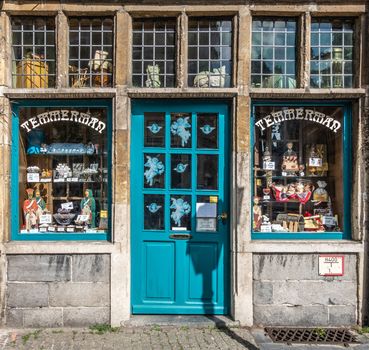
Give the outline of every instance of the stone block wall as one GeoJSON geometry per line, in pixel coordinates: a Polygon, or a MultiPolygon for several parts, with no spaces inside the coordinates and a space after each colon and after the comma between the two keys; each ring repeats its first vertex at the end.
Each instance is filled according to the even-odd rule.
{"type": "Polygon", "coordinates": [[[340,326],[355,325],[357,321],[357,256],[353,254],[346,254],[344,262],[344,276],[334,277],[318,276],[318,254],[254,254],[253,259],[253,293],[254,325],[274,325],[314,327],[319,326],[340,326]]]}
{"type": "Polygon", "coordinates": [[[90,254],[88,255],[7,255],[7,262],[6,319],[6,325],[10,327],[69,327],[88,326],[93,324],[110,322],[110,254],[90,254]]]}

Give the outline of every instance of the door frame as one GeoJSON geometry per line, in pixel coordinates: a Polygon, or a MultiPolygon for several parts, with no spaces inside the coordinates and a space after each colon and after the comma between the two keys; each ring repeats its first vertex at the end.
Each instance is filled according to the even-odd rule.
{"type": "MultiPolygon", "coordinates": [[[[229,217],[227,225],[228,236],[224,241],[224,256],[223,260],[224,268],[224,312],[220,314],[228,315],[232,313],[233,300],[231,291],[232,289],[232,266],[231,262],[233,258],[231,247],[234,221],[231,217],[233,211],[232,194],[232,180],[231,176],[232,170],[232,126],[233,122],[232,113],[232,100],[227,99],[213,100],[208,100],[198,99],[194,100],[188,99],[131,99],[130,126],[130,157],[132,162],[135,151],[132,145],[135,139],[133,134],[132,121],[133,116],[141,113],[143,108],[147,107],[155,111],[164,111],[161,106],[165,105],[164,110],[172,109],[179,112],[209,112],[209,106],[214,106],[214,108],[222,108],[225,115],[225,120],[224,129],[225,133],[224,146],[224,156],[226,167],[224,174],[224,198],[228,205],[228,215],[229,217]]],[[[130,224],[130,231],[131,235],[130,244],[130,268],[131,272],[130,283],[130,306],[131,314],[133,314],[133,305],[134,285],[133,281],[134,277],[134,262],[133,260],[136,255],[134,251],[138,247],[134,247],[134,243],[132,238],[133,232],[132,224],[130,224]]],[[[130,223],[133,219],[132,210],[134,210],[132,200],[133,184],[130,180],[130,223]]],[[[189,311],[181,314],[191,314],[191,310],[189,307],[189,311]]],[[[132,172],[132,165],[130,168],[130,179],[132,172]]],[[[156,313],[160,315],[165,313],[156,313]]]]}

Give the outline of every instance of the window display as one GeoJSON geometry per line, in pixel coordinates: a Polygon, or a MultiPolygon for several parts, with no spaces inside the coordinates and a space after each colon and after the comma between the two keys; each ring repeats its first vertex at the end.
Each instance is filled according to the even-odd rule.
{"type": "Polygon", "coordinates": [[[254,110],[254,121],[253,212],[252,228],[254,233],[335,233],[344,231],[345,222],[344,193],[345,186],[344,161],[345,155],[343,144],[346,130],[344,106],[315,106],[255,105],[254,110]]]}
{"type": "Polygon", "coordinates": [[[74,235],[97,235],[101,238],[108,233],[109,198],[109,188],[108,184],[109,174],[108,113],[107,108],[97,107],[35,107],[18,107],[16,120],[19,132],[19,143],[12,160],[17,162],[19,177],[18,185],[19,208],[17,221],[19,226],[17,232],[22,237],[33,234],[52,234],[69,235],[69,239],[73,239],[74,235]]]}

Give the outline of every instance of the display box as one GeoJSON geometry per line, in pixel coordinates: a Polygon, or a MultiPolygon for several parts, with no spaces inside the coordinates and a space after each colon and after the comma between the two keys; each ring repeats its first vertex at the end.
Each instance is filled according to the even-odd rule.
{"type": "Polygon", "coordinates": [[[47,63],[40,60],[30,59],[24,59],[18,63],[17,68],[17,88],[48,88],[48,67],[47,63]]]}

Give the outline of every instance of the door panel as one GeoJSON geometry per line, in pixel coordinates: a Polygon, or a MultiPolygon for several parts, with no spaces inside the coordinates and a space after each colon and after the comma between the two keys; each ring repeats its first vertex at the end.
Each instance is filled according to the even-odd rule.
{"type": "Polygon", "coordinates": [[[189,282],[189,296],[188,301],[201,301],[205,303],[217,303],[217,252],[218,248],[216,243],[188,243],[189,255],[189,263],[190,265],[188,278],[189,282]]]}
{"type": "Polygon", "coordinates": [[[175,261],[174,257],[175,253],[174,249],[175,249],[173,242],[144,242],[144,251],[143,258],[145,258],[143,276],[144,276],[143,281],[145,281],[145,300],[155,299],[156,300],[160,299],[170,301],[174,301],[174,292],[175,276],[174,272],[175,268],[175,261]]]}
{"type": "Polygon", "coordinates": [[[132,313],[173,314],[223,314],[228,312],[228,280],[229,228],[228,221],[219,219],[220,214],[228,211],[228,108],[225,103],[192,101],[186,103],[178,101],[136,101],[132,105],[131,164],[131,191],[132,313]]]}

